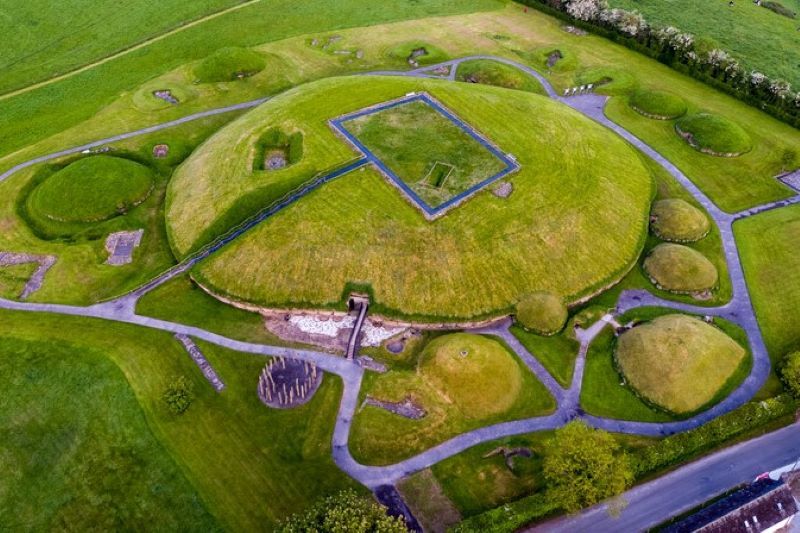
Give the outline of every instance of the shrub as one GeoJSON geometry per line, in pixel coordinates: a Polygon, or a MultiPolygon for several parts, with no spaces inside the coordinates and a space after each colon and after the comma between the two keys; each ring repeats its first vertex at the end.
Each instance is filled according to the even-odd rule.
{"type": "Polygon", "coordinates": [[[457,525],[452,529],[452,533],[481,533],[489,531],[515,531],[546,516],[554,513],[558,510],[558,506],[552,503],[543,492],[538,492],[512,502],[468,518],[457,525]]]}
{"type": "Polygon", "coordinates": [[[524,329],[544,335],[553,335],[561,331],[568,317],[568,311],[562,300],[554,294],[546,292],[536,292],[523,297],[517,305],[516,312],[516,320],[524,329]]]}
{"type": "Polygon", "coordinates": [[[217,50],[203,60],[194,70],[195,75],[200,82],[219,82],[232,81],[242,77],[252,76],[265,68],[266,63],[262,55],[254,51],[245,48],[231,47],[226,47],[217,50]]]}
{"type": "Polygon", "coordinates": [[[677,131],[691,146],[700,151],[711,155],[724,156],[737,156],[749,151],[752,147],[752,142],[748,134],[737,124],[723,117],[707,113],[701,113],[685,117],[678,121],[675,126],[677,131]]]}
{"type": "Polygon", "coordinates": [[[631,97],[629,103],[634,110],[648,117],[657,119],[666,120],[674,119],[683,116],[687,110],[687,105],[685,101],[678,96],[665,92],[645,90],[637,90],[631,97]]]}
{"type": "Polygon", "coordinates": [[[654,203],[651,213],[651,229],[656,236],[663,240],[675,242],[693,242],[701,239],[707,235],[711,227],[708,217],[696,207],[681,199],[664,199],[654,203]]]}
{"type": "Polygon", "coordinates": [[[788,354],[784,359],[781,371],[781,376],[787,388],[796,398],[800,398],[800,351],[788,354]]]}
{"type": "Polygon", "coordinates": [[[184,413],[189,407],[193,401],[194,397],[191,383],[183,376],[175,376],[167,386],[163,394],[163,398],[171,412],[178,415],[184,413]]]}
{"type": "Polygon", "coordinates": [[[305,511],[292,516],[277,528],[278,532],[285,533],[317,532],[322,533],[347,532],[404,533],[408,531],[401,517],[388,517],[385,507],[358,495],[352,490],[347,490],[320,500],[305,511]]]}

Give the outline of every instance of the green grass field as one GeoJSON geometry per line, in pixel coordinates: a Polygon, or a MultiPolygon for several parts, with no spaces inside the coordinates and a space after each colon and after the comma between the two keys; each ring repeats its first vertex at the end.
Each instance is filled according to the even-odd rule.
{"type": "Polygon", "coordinates": [[[563,295],[566,301],[600,288],[629,270],[643,243],[652,187],[650,174],[630,148],[605,130],[556,103],[526,92],[429,80],[373,79],[367,84],[355,79],[329,79],[276,98],[215,135],[177,173],[168,192],[167,222],[174,250],[182,255],[227,226],[216,220],[232,222],[245,213],[238,204],[256,196],[261,206],[322,168],[352,157],[352,150],[335,138],[325,123],[325,119],[416,90],[426,90],[504,148],[518,154],[522,169],[511,177],[515,193],[503,200],[484,191],[433,223],[424,219],[396,190],[372,170],[359,171],[330,182],[264,223],[204,263],[195,273],[200,281],[217,292],[264,305],[335,306],[348,282],[371,285],[374,303],[395,314],[468,318],[510,309],[522,294],[543,290],[563,295]],[[267,176],[250,175],[249,153],[261,127],[291,123],[303,130],[307,143],[303,160],[290,168],[267,176]],[[554,142],[566,150],[574,144],[574,156],[567,160],[545,146],[554,142]],[[346,107],[334,96],[348,94],[346,107]],[[529,118],[508,122],[510,114],[529,118]],[[321,92],[333,97],[319,99],[321,92]]]}
{"type": "Polygon", "coordinates": [[[536,357],[562,386],[568,387],[571,381],[576,357],[579,349],[579,343],[566,330],[560,334],[548,337],[529,332],[516,325],[511,327],[511,332],[523,345],[530,353],[536,357]]]}
{"type": "Polygon", "coordinates": [[[9,530],[149,529],[155,522],[162,528],[215,530],[218,525],[198,493],[151,429],[133,391],[122,372],[101,352],[51,340],[27,341],[5,336],[0,341],[0,384],[4,392],[0,405],[0,464],[4,473],[0,497],[0,528],[9,530]]]}
{"type": "MultiPolygon", "coordinates": [[[[795,86],[800,86],[800,75],[797,68],[800,63],[800,51],[796,45],[798,20],[785,17],[748,1],[736,2],[730,7],[727,2],[712,0],[673,0],[666,2],[659,0],[612,0],[608,3],[613,7],[620,7],[641,12],[649,23],[661,26],[674,26],[717,43],[743,62],[748,67],[765,73],[772,77],[784,78],[795,86]]],[[[800,13],[800,0],[779,0],[787,9],[800,13]]]]}
{"type": "Polygon", "coordinates": [[[22,292],[27,282],[38,267],[37,263],[24,263],[26,264],[12,265],[0,267],[0,297],[12,299],[17,298],[22,292]]]}
{"type": "Polygon", "coordinates": [[[619,337],[615,351],[615,359],[629,386],[651,402],[671,412],[681,415],[694,412],[711,402],[730,379],[744,377],[737,369],[746,362],[746,350],[722,331],[696,318],[676,314],[663,316],[629,330],[619,337]]]}
{"type": "Polygon", "coordinates": [[[386,374],[367,374],[361,393],[383,401],[400,402],[407,397],[428,412],[424,418],[417,420],[408,419],[374,406],[366,406],[355,415],[349,447],[357,460],[369,464],[389,464],[411,456],[460,433],[493,423],[542,415],[553,410],[556,404],[544,387],[526,367],[500,342],[491,338],[462,333],[439,336],[430,342],[419,355],[416,367],[408,370],[394,370],[386,374]]]}
{"type": "Polygon", "coordinates": [[[427,103],[420,101],[413,101],[400,106],[363,116],[344,122],[344,127],[360,141],[425,202],[431,207],[435,207],[505,169],[505,164],[458,126],[427,103]]]}

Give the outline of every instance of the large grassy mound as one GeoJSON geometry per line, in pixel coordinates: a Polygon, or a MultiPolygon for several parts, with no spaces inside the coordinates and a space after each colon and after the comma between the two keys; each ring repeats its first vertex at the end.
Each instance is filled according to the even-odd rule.
{"type": "Polygon", "coordinates": [[[635,152],[616,136],[561,104],[526,92],[436,80],[370,77],[325,79],[279,95],[217,133],[185,162],[170,181],[166,221],[174,251],[181,257],[325,169],[341,165],[357,154],[328,127],[328,119],[416,91],[425,90],[504,150],[516,155],[522,168],[510,178],[515,191],[507,198],[498,198],[486,189],[435,221],[429,221],[378,173],[370,168],[340,177],[291,205],[201,264],[194,274],[208,287],[233,298],[265,305],[337,306],[346,285],[370,286],[376,311],[424,317],[472,317],[511,311],[522,295],[543,290],[562,295],[567,303],[601,288],[626,273],[639,255],[645,235],[652,188],[651,176],[635,152]],[[304,159],[287,169],[270,173],[253,173],[252,159],[259,136],[273,126],[304,133],[304,159]]]}
{"type": "Polygon", "coordinates": [[[522,72],[518,69],[496,61],[488,60],[473,60],[460,63],[455,78],[460,81],[484,84],[518,90],[522,90],[541,94],[545,94],[543,87],[536,79],[522,72]]]}
{"type": "Polygon", "coordinates": [[[555,407],[554,401],[534,375],[502,344],[493,338],[464,333],[442,335],[429,342],[419,354],[416,366],[408,369],[396,369],[384,374],[371,374],[365,377],[363,392],[373,398],[388,402],[401,402],[408,399],[426,412],[421,419],[409,419],[375,406],[367,406],[354,417],[350,446],[357,460],[372,464],[385,464],[395,462],[422,451],[460,433],[497,422],[543,415],[555,407]]]}
{"type": "Polygon", "coordinates": [[[725,156],[736,156],[750,151],[752,147],[752,142],[748,134],[742,127],[726,118],[708,113],[700,113],[683,117],[675,125],[676,131],[692,146],[698,150],[712,155],[725,156]]]}
{"type": "Polygon", "coordinates": [[[710,230],[710,222],[708,218],[702,211],[681,199],[664,199],[654,203],[651,213],[651,228],[654,234],[663,240],[679,242],[691,242],[699,240],[706,236],[710,230]]]}
{"type": "Polygon", "coordinates": [[[232,81],[236,79],[253,75],[263,70],[266,65],[264,57],[255,51],[244,48],[234,47],[226,47],[219,49],[200,62],[195,68],[194,73],[197,79],[203,83],[232,81]]]}
{"type": "Polygon", "coordinates": [[[518,322],[525,329],[544,335],[553,335],[562,329],[568,316],[568,311],[561,298],[546,292],[537,292],[523,297],[517,305],[515,315],[518,322]]]}
{"type": "Polygon", "coordinates": [[[630,330],[619,337],[615,356],[618,365],[631,387],[649,401],[669,411],[679,414],[691,413],[714,400],[718,393],[735,374],[746,355],[745,349],[719,329],[698,319],[684,315],[665,315],[630,330]]]}
{"type": "Polygon", "coordinates": [[[639,90],[632,95],[629,101],[632,108],[638,112],[651,118],[665,120],[674,119],[683,116],[687,110],[687,103],[680,97],[670,93],[658,91],[644,90],[639,90]]]}
{"type": "Polygon", "coordinates": [[[27,204],[30,214],[61,222],[94,222],[106,220],[123,213],[146,199],[153,186],[153,173],[148,167],[127,159],[108,156],[94,156],[81,159],[56,172],[37,187],[28,198],[27,204]]]}
{"type": "Polygon", "coordinates": [[[677,244],[665,243],[655,247],[644,261],[644,269],[650,278],[659,288],[679,293],[694,293],[713,289],[717,285],[718,275],[716,267],[701,253],[689,247],[677,244]]]}

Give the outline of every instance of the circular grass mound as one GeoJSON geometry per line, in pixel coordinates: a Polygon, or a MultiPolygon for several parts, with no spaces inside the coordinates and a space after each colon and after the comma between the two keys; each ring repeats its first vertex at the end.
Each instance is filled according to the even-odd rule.
{"type": "Polygon", "coordinates": [[[195,98],[197,93],[193,88],[171,81],[160,81],[156,80],[147,83],[140,87],[133,96],[132,100],[137,109],[144,111],[153,111],[168,108],[177,105],[181,105],[195,98]],[[156,95],[157,91],[162,97],[156,95]],[[175,101],[170,101],[170,96],[175,101]]]}
{"type": "Polygon", "coordinates": [[[540,68],[556,72],[564,72],[574,70],[578,67],[578,61],[576,55],[570,50],[564,47],[552,47],[547,47],[537,48],[531,52],[531,56],[536,62],[540,68]]]}
{"type": "Polygon", "coordinates": [[[678,244],[664,243],[655,247],[644,261],[644,270],[656,286],[667,291],[686,294],[704,292],[712,289],[716,286],[718,279],[718,273],[716,267],[701,253],[691,248],[678,244]]]}
{"type": "Polygon", "coordinates": [[[575,77],[575,85],[581,85],[594,84],[593,90],[599,94],[616,95],[629,93],[635,90],[638,84],[636,78],[628,72],[623,70],[609,67],[594,67],[583,70],[575,77]]]}
{"type": "Polygon", "coordinates": [[[661,120],[669,120],[678,118],[686,114],[687,108],[687,104],[681,97],[665,92],[646,90],[640,90],[633,93],[629,101],[630,106],[639,113],[650,118],[661,120]]]}
{"type": "Polygon", "coordinates": [[[719,329],[696,318],[678,314],[672,314],[659,317],[624,333],[618,339],[615,355],[616,364],[632,388],[646,400],[666,410],[679,415],[694,412],[714,400],[745,359],[746,353],[744,348],[719,329]]]}
{"type": "Polygon", "coordinates": [[[218,50],[204,59],[195,67],[194,74],[201,83],[230,81],[254,75],[264,69],[266,65],[264,57],[260,54],[250,49],[235,47],[225,47],[218,50]]]}
{"type": "Polygon", "coordinates": [[[524,328],[542,335],[553,335],[562,330],[568,317],[568,311],[561,298],[547,292],[537,292],[524,296],[517,305],[516,312],[516,321],[524,328]]]}
{"type": "Polygon", "coordinates": [[[746,131],[737,124],[723,117],[707,113],[700,113],[682,118],[675,124],[676,132],[693,147],[701,152],[716,156],[727,157],[735,157],[752,150],[752,141],[746,131]]]}
{"type": "Polygon", "coordinates": [[[34,189],[28,200],[28,209],[35,215],[62,222],[78,222],[87,223],[103,221],[124,213],[144,201],[148,196],[153,186],[153,173],[148,167],[127,159],[100,155],[81,159],[70,164],[52,175],[34,189]]]}
{"type": "Polygon", "coordinates": [[[460,64],[456,74],[457,81],[476,83],[532,92],[539,94],[546,94],[539,81],[515,68],[493,60],[471,60],[460,64]]]}
{"type": "Polygon", "coordinates": [[[479,335],[463,333],[455,333],[436,338],[425,348],[421,355],[418,370],[423,380],[436,391],[438,395],[452,403],[468,418],[481,419],[504,412],[512,406],[518,397],[522,384],[522,378],[519,366],[503,345],[496,341],[479,335]]]}
{"type": "Polygon", "coordinates": [[[697,208],[682,199],[664,199],[654,203],[651,213],[651,229],[656,236],[663,240],[675,242],[693,242],[704,238],[710,230],[711,225],[705,214],[697,208]]]}

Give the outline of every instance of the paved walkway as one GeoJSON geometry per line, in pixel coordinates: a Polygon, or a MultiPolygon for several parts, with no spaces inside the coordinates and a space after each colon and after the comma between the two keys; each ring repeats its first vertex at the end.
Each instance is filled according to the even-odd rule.
{"type": "MultiPolygon", "coordinates": [[[[21,311],[54,313],[119,321],[204,340],[233,350],[267,356],[281,356],[309,361],[343,379],[344,389],[333,437],[333,457],[337,465],[354,478],[371,488],[394,484],[400,479],[478,444],[507,436],[557,428],[577,416],[593,426],[613,431],[658,436],[691,429],[739,406],[750,399],[766,380],[770,369],[770,361],[756,320],[732,231],[732,223],[740,218],[800,201],[800,196],[777,202],[732,215],[721,210],[684,174],[652,148],[604,115],[605,97],[590,94],[563,98],[556,94],[549,82],[535,70],[509,59],[482,55],[462,58],[406,72],[375,72],[370,74],[413,76],[454,80],[458,64],[475,59],[489,59],[513,66],[537,79],[550,97],[573,108],[614,131],[665,168],[702,204],[719,227],[733,290],[733,298],[726,305],[710,308],[664,300],[644,291],[624,291],[618,302],[616,313],[644,306],[662,306],[690,313],[719,316],[735,322],[747,332],[754,363],[751,374],[730,396],[704,413],[684,421],[659,424],[605,419],[585,414],[578,408],[586,353],[592,339],[615,318],[609,314],[588,329],[575,331],[580,345],[570,388],[563,388],[544,367],[508,330],[510,320],[472,331],[501,337],[541,381],[557,401],[558,409],[549,416],[506,422],[477,429],[454,437],[426,451],[397,464],[378,467],[361,465],[354,460],[348,449],[349,432],[356,409],[364,370],[354,362],[317,351],[292,349],[238,341],[198,328],[142,316],[135,314],[135,301],[144,293],[191,268],[198,261],[215,252],[279,210],[326,182],[369,163],[365,157],[323,176],[249,219],[160,276],[122,297],[88,307],[20,302],[0,299],[0,308],[21,311]],[[451,68],[447,77],[432,75],[431,71],[444,66],[451,68]]],[[[0,182],[18,171],[36,164],[139,135],[156,131],[208,116],[256,106],[267,100],[261,99],[188,116],[180,119],[32,159],[0,174],[0,182]]]]}

